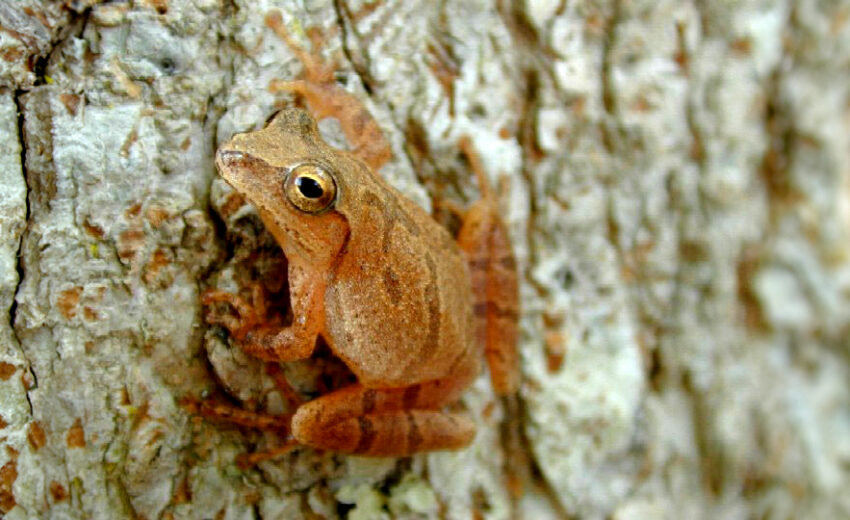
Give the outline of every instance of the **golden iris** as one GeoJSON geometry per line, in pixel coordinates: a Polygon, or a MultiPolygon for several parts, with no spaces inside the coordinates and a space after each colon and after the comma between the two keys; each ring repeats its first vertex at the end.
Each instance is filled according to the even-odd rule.
{"type": "Polygon", "coordinates": [[[326,170],[320,166],[313,164],[301,164],[291,170],[284,183],[284,188],[287,199],[298,209],[304,212],[312,214],[320,213],[328,208],[334,203],[336,195],[336,185],[333,176],[326,170]]]}

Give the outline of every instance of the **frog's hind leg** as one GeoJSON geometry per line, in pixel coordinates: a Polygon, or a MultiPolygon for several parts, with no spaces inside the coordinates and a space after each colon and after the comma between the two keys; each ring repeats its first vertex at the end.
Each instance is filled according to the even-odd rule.
{"type": "Polygon", "coordinates": [[[294,440],[289,432],[292,414],[274,415],[246,410],[230,405],[214,402],[209,400],[199,401],[192,398],[185,398],[181,401],[181,405],[192,413],[200,415],[209,420],[234,424],[263,431],[271,432],[283,440],[282,444],[269,449],[250,453],[243,453],[237,456],[236,463],[240,468],[245,469],[264,461],[279,457],[297,448],[300,444],[294,440]]]}
{"type": "Polygon", "coordinates": [[[501,395],[513,394],[518,389],[520,376],[518,368],[519,356],[517,351],[519,302],[517,266],[507,230],[499,215],[494,192],[491,188],[479,156],[469,137],[463,137],[459,144],[478,180],[482,197],[467,210],[456,241],[467,257],[475,303],[476,336],[485,353],[494,390],[501,395]]]}
{"type": "Polygon", "coordinates": [[[487,361],[494,390],[501,395],[513,394],[519,386],[518,355],[517,349],[519,304],[516,265],[504,225],[485,207],[477,203],[469,209],[458,236],[458,244],[467,257],[475,303],[474,310],[477,343],[482,347],[487,361]]]}
{"type": "Polygon", "coordinates": [[[304,404],[297,410],[292,422],[292,435],[298,442],[315,448],[365,456],[400,457],[423,451],[460,449],[468,445],[475,437],[475,425],[466,415],[441,411],[442,406],[457,399],[469,382],[470,376],[435,381],[398,389],[370,389],[358,384],[346,387],[304,404]]]}
{"type": "Polygon", "coordinates": [[[314,48],[312,53],[303,48],[288,31],[279,11],[271,11],[266,15],[265,22],[286,45],[302,64],[304,68],[305,79],[311,83],[319,84],[324,83],[332,83],[334,79],[334,73],[337,67],[336,63],[327,63],[321,57],[321,39],[316,32],[310,38],[314,48]]]}
{"type": "Polygon", "coordinates": [[[231,405],[208,400],[200,400],[190,397],[184,397],[181,401],[180,405],[192,413],[210,420],[234,424],[265,431],[272,431],[286,435],[290,428],[290,424],[293,414],[275,415],[247,410],[231,405]]]}
{"type": "MultiPolygon", "coordinates": [[[[181,400],[181,405],[192,413],[199,415],[209,420],[234,424],[263,431],[271,432],[283,440],[280,445],[266,450],[242,454],[237,457],[237,463],[239,467],[244,469],[255,465],[261,462],[279,457],[297,448],[300,444],[292,438],[290,432],[293,413],[288,413],[277,415],[247,410],[231,405],[214,401],[210,399],[200,400],[190,397],[186,397],[181,400]]],[[[291,407],[300,406],[305,400],[292,388],[280,367],[274,363],[267,363],[266,372],[273,380],[278,390],[291,407]]]]}
{"type": "Polygon", "coordinates": [[[300,46],[286,28],[278,11],[271,11],[266,18],[266,23],[284,42],[303,65],[302,78],[293,80],[273,80],[269,85],[269,89],[272,93],[287,92],[301,96],[316,119],[333,118],[338,120],[343,133],[354,154],[375,172],[392,158],[392,151],[389,143],[377,122],[371,115],[360,99],[340,86],[335,79],[337,63],[324,61],[321,55],[321,38],[315,31],[311,32],[312,53],[300,46]]]}
{"type": "Polygon", "coordinates": [[[301,445],[297,441],[290,439],[279,446],[267,450],[250,453],[245,453],[238,455],[236,461],[238,466],[242,469],[246,469],[256,465],[262,462],[280,457],[298,448],[301,445]]]}
{"type": "Polygon", "coordinates": [[[249,411],[230,405],[213,402],[209,400],[199,401],[189,398],[184,398],[181,403],[183,407],[194,413],[198,414],[209,420],[230,423],[272,433],[283,440],[282,444],[269,449],[250,453],[243,453],[237,456],[236,463],[240,468],[245,469],[261,462],[282,456],[297,448],[300,444],[294,440],[289,432],[292,414],[274,415],[249,411]]]}
{"type": "Polygon", "coordinates": [[[269,91],[273,93],[286,92],[300,96],[316,119],[334,118],[339,122],[341,130],[351,148],[351,152],[370,167],[371,171],[377,171],[392,158],[392,151],[389,143],[378,124],[359,99],[335,83],[315,83],[308,80],[297,79],[293,80],[272,80],[269,85],[269,91]]]}

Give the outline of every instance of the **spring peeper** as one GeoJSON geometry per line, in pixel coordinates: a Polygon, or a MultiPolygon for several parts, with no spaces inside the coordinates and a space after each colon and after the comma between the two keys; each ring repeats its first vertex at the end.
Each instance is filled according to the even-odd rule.
{"type": "MultiPolygon", "coordinates": [[[[459,236],[460,244],[421,208],[381,179],[373,170],[389,157],[387,145],[364,147],[369,152],[351,153],[331,147],[322,139],[312,116],[303,109],[287,108],[278,113],[262,130],[237,135],[217,151],[216,163],[222,177],[253,205],[287,257],[292,323],[285,327],[268,325],[261,313],[234,295],[211,290],[204,297],[205,303],[228,302],[238,311],[239,319],[212,318],[229,329],[242,349],[259,358],[280,363],[311,357],[319,335],[356,376],[358,382],[299,405],[291,419],[291,440],[277,454],[300,444],[331,451],[373,456],[403,456],[422,451],[462,448],[475,436],[475,424],[464,414],[444,411],[477,376],[485,350],[497,392],[508,393],[516,389],[516,275],[510,246],[502,257],[491,257],[495,236],[498,249],[506,245],[504,229],[492,231],[496,213],[492,206],[473,206],[459,236]],[[501,340],[492,333],[493,327],[507,332],[501,340]]],[[[335,100],[337,107],[353,107],[351,94],[335,92],[333,87],[314,80],[297,82],[291,90],[335,100]]],[[[338,118],[344,126],[378,127],[361,106],[338,118]]],[[[312,59],[302,51],[301,60],[312,59]]]]}
{"type": "Polygon", "coordinates": [[[261,131],[238,135],[218,150],[216,162],[222,176],[252,203],[287,257],[293,324],[282,329],[258,326],[246,334],[240,345],[246,352],[270,361],[291,361],[310,357],[320,334],[332,350],[352,371],[360,382],[301,405],[292,418],[292,434],[299,443],[334,451],[382,456],[405,455],[416,451],[458,448],[470,443],[476,428],[464,415],[440,411],[445,404],[453,402],[478,374],[480,354],[476,347],[472,292],[465,257],[448,232],[436,223],[424,210],[385,183],[356,158],[323,142],[313,118],[303,109],[285,109],[261,131]]]}

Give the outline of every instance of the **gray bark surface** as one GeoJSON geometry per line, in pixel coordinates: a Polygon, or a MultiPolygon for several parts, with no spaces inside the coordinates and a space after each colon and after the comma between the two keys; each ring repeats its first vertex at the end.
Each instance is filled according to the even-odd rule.
{"type": "MultiPolygon", "coordinates": [[[[0,305],[8,319],[0,320],[0,518],[567,518],[850,518],[850,113],[850,6],[843,0],[626,1],[135,0],[131,2],[0,0],[0,305]],[[379,174],[429,211],[440,198],[465,206],[479,195],[456,141],[471,136],[491,177],[509,187],[500,201],[520,265],[522,386],[516,400],[496,399],[484,374],[461,403],[480,427],[469,449],[397,459],[365,459],[303,449],[245,471],[235,465],[237,455],[275,445],[274,436],[200,419],[181,404],[186,396],[227,398],[250,409],[285,410],[261,364],[231,347],[222,332],[206,324],[199,294],[210,285],[233,289],[246,271],[267,280],[281,268],[273,243],[248,205],[234,209],[233,193],[215,174],[213,150],[235,132],[258,128],[292,97],[268,91],[270,80],[297,78],[303,66],[264,21],[273,10],[305,48],[312,30],[321,35],[323,57],[338,64],[338,83],[363,100],[393,145],[394,157],[379,174]]],[[[323,376],[340,368],[322,357],[283,367],[295,389],[312,396],[323,376]]],[[[328,139],[345,148],[338,124],[326,119],[321,126],[328,139]]]]}

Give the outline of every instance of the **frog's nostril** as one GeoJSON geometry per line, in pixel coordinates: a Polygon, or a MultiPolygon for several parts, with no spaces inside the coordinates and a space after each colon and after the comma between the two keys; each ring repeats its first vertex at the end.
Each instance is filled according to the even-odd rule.
{"type": "Polygon", "coordinates": [[[235,164],[241,161],[245,158],[245,154],[239,151],[233,150],[219,149],[217,153],[217,160],[222,164],[228,166],[235,164]]]}

